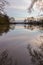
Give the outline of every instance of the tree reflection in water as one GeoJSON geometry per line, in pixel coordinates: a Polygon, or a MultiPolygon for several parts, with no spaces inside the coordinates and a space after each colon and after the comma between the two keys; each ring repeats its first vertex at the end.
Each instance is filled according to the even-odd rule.
{"type": "Polygon", "coordinates": [[[0,58],[0,65],[12,65],[12,59],[13,58],[9,57],[8,52],[6,49],[5,51],[1,53],[0,58]]]}
{"type": "Polygon", "coordinates": [[[27,29],[33,30],[36,29],[43,30],[43,25],[34,25],[28,24],[24,24],[24,28],[27,29]]]}
{"type": "Polygon", "coordinates": [[[41,44],[37,50],[36,49],[32,49],[32,46],[29,44],[27,48],[29,52],[31,59],[33,65],[43,65],[43,43],[41,41],[41,44]]]}
{"type": "Polygon", "coordinates": [[[4,33],[10,32],[9,31],[11,28],[13,30],[15,28],[15,24],[14,26],[9,24],[6,25],[2,24],[4,25],[0,25],[0,35],[2,35],[4,33]]]}
{"type": "Polygon", "coordinates": [[[8,50],[3,51],[0,55],[0,65],[18,65],[17,62],[17,61],[16,59],[13,63],[13,60],[11,56],[9,58],[8,50]]]}

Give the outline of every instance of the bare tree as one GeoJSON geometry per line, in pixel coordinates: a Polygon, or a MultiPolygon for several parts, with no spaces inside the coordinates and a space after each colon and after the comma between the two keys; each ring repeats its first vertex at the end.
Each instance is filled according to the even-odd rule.
{"type": "Polygon", "coordinates": [[[35,3],[37,3],[39,1],[39,3],[37,4],[36,5],[36,9],[38,5],[38,9],[40,9],[40,11],[43,11],[43,2],[42,4],[43,0],[36,0],[31,0],[31,3],[28,9],[29,14],[31,12],[33,11],[31,10],[35,10],[33,8],[35,3]]]}
{"type": "Polygon", "coordinates": [[[32,0],[31,4],[28,9],[29,13],[31,12],[34,5],[37,0],[32,0]]]}
{"type": "Polygon", "coordinates": [[[9,4],[6,0],[0,0],[0,14],[3,13],[5,13],[5,7],[8,3],[9,4]]]}

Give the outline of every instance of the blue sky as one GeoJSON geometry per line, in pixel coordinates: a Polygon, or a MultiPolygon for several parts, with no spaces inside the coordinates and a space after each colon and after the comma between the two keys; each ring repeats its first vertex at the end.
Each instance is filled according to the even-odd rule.
{"type": "Polygon", "coordinates": [[[7,12],[9,16],[14,17],[17,19],[18,18],[25,18],[31,16],[37,16],[38,12],[39,13],[41,12],[34,7],[36,6],[33,7],[35,11],[30,14],[28,12],[28,10],[27,10],[30,5],[32,1],[33,0],[9,0],[11,1],[8,0],[10,4],[7,8],[7,12]]]}

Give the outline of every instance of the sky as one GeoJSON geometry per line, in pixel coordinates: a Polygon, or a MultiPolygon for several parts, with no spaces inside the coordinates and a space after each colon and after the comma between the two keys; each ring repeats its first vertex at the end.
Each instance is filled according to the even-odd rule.
{"type": "Polygon", "coordinates": [[[33,17],[43,14],[43,0],[6,0],[9,1],[9,6],[7,6],[7,14],[12,17],[15,17],[17,19],[22,19],[28,17],[35,16],[33,17]],[[35,10],[30,13],[28,11],[28,8],[31,8],[29,10],[31,10],[33,8],[35,10]],[[37,5],[37,6],[36,7],[36,5],[37,5]],[[39,13],[40,13],[40,14],[39,15],[39,13]]]}

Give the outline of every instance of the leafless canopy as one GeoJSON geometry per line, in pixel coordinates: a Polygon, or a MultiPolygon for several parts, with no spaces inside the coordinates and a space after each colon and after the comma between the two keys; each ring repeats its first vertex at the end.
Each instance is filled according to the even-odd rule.
{"type": "Polygon", "coordinates": [[[5,11],[5,6],[9,3],[5,0],[0,0],[0,13],[5,13],[5,12],[4,9],[5,11]]]}
{"type": "Polygon", "coordinates": [[[38,6],[42,12],[43,10],[43,0],[31,0],[31,3],[28,9],[29,14],[31,12],[32,12],[33,9],[34,11],[33,7],[35,3],[40,2],[35,6],[37,7],[38,6]]]}

